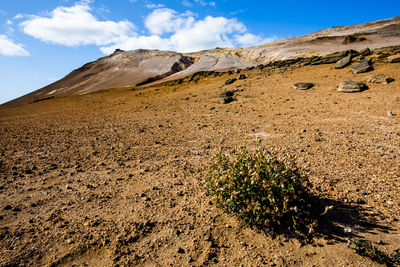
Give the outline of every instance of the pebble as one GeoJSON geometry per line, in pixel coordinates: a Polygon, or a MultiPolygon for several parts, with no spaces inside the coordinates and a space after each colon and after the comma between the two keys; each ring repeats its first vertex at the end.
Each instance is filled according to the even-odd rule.
{"type": "Polygon", "coordinates": [[[388,110],[390,111],[387,111],[387,116],[390,116],[388,117],[392,116],[393,116],[393,115],[392,111],[388,110]]]}

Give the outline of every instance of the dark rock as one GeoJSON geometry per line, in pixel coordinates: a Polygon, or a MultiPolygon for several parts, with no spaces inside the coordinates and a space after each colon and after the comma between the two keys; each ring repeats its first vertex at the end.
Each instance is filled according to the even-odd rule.
{"type": "Polygon", "coordinates": [[[12,208],[12,206],[10,205],[6,205],[4,208],[4,210],[11,210],[12,208]]]}
{"type": "Polygon", "coordinates": [[[374,74],[372,75],[371,75],[366,78],[366,82],[371,83],[383,84],[387,84],[393,82],[394,80],[394,79],[385,74],[374,74]]]}
{"type": "Polygon", "coordinates": [[[368,48],[364,48],[366,49],[362,49],[359,53],[360,55],[365,56],[371,55],[371,50],[368,48]]]}
{"type": "Polygon", "coordinates": [[[368,88],[367,87],[364,83],[363,83],[351,81],[345,81],[341,83],[340,83],[338,87],[338,91],[341,92],[349,93],[360,92],[368,88]]]}
{"type": "Polygon", "coordinates": [[[388,61],[391,63],[400,63],[400,54],[396,54],[398,55],[389,56],[388,59],[388,61]]]}
{"type": "Polygon", "coordinates": [[[370,63],[370,60],[366,59],[362,59],[354,64],[352,68],[354,73],[356,74],[361,73],[367,72],[373,69],[370,63]]]}
{"type": "Polygon", "coordinates": [[[352,55],[350,52],[346,57],[343,58],[336,62],[335,66],[333,67],[336,69],[341,69],[347,66],[351,63],[352,55]]]}
{"type": "Polygon", "coordinates": [[[349,44],[357,42],[361,42],[366,40],[366,38],[361,36],[361,37],[356,36],[352,35],[345,36],[345,39],[343,40],[343,44],[349,44]]]}
{"type": "Polygon", "coordinates": [[[222,104],[226,104],[230,103],[235,100],[234,99],[233,97],[234,95],[234,91],[230,90],[224,92],[219,95],[219,102],[222,104]]]}
{"type": "Polygon", "coordinates": [[[293,88],[297,90],[307,90],[313,87],[315,85],[312,83],[300,83],[302,82],[293,84],[293,88]]]}
{"type": "Polygon", "coordinates": [[[11,210],[15,212],[20,212],[21,210],[21,208],[19,207],[15,207],[11,210]]]}
{"type": "Polygon", "coordinates": [[[181,254],[185,253],[184,249],[180,248],[176,251],[181,254]]]}
{"type": "Polygon", "coordinates": [[[243,80],[247,78],[246,75],[242,74],[239,76],[239,80],[243,80]]]}
{"type": "Polygon", "coordinates": [[[236,78],[233,78],[229,79],[225,81],[225,85],[229,85],[233,83],[237,80],[236,78]]]}
{"type": "Polygon", "coordinates": [[[328,64],[335,63],[339,60],[347,56],[349,52],[347,51],[340,51],[342,52],[337,52],[333,53],[320,57],[314,57],[311,63],[310,63],[311,65],[328,64]]]}

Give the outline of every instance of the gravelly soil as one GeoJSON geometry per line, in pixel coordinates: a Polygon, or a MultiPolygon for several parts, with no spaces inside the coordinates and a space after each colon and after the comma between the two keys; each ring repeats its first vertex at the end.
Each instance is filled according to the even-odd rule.
{"type": "Polygon", "coordinates": [[[385,73],[394,78],[391,84],[368,84],[370,89],[361,93],[345,94],[336,92],[337,85],[344,80],[363,81],[370,73],[353,75],[349,68],[334,71],[333,65],[313,66],[283,71],[254,70],[245,73],[250,77],[227,86],[223,82],[237,74],[203,78],[195,83],[172,86],[165,85],[132,90],[119,89],[76,97],[49,100],[11,108],[0,108],[0,169],[0,265],[105,266],[117,265],[190,266],[213,265],[238,266],[282,265],[321,266],[374,266],[373,262],[357,255],[346,247],[346,239],[354,235],[372,240],[382,250],[392,252],[399,247],[400,191],[400,69],[398,64],[379,64],[372,73],[385,73]],[[328,212],[312,243],[304,245],[297,240],[281,236],[273,237],[250,227],[219,209],[205,191],[202,183],[210,157],[220,149],[226,150],[242,144],[254,149],[259,138],[263,147],[278,146],[296,156],[299,165],[310,170],[313,193],[322,206],[334,205],[328,212]],[[218,102],[218,95],[226,90],[236,90],[235,101],[225,105],[218,102]],[[308,91],[295,91],[291,85],[296,82],[312,82],[316,85],[308,91]],[[344,234],[344,228],[351,228],[352,234],[344,234]],[[389,109],[395,116],[387,116],[389,109]]]}

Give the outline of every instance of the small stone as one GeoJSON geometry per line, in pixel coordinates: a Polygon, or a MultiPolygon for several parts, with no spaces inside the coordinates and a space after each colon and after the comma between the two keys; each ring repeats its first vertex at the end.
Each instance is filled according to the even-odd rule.
{"type": "Polygon", "coordinates": [[[234,96],[234,91],[230,90],[225,92],[224,92],[219,95],[219,102],[222,104],[227,104],[232,102],[233,100],[234,102],[233,94],[234,96]]]}
{"type": "Polygon", "coordinates": [[[351,81],[345,81],[341,83],[340,83],[338,87],[338,91],[341,92],[349,93],[360,92],[368,88],[367,87],[364,83],[363,83],[351,81]]]}
{"type": "Polygon", "coordinates": [[[189,262],[190,263],[194,261],[192,257],[188,256],[186,259],[188,263],[189,262]]]}
{"type": "Polygon", "coordinates": [[[229,85],[233,83],[237,80],[236,78],[233,78],[229,79],[225,81],[225,85],[229,85]]]}
{"type": "Polygon", "coordinates": [[[350,52],[346,57],[343,58],[336,62],[335,66],[333,67],[336,69],[341,69],[347,66],[351,63],[351,60],[352,56],[350,52]]]}
{"type": "Polygon", "coordinates": [[[388,61],[391,63],[400,63],[400,54],[396,54],[398,55],[389,56],[388,59],[388,61]]]}
{"type": "Polygon", "coordinates": [[[67,239],[66,242],[67,244],[71,244],[75,242],[71,239],[67,239]]]}
{"type": "Polygon", "coordinates": [[[11,210],[15,212],[20,212],[21,210],[21,208],[20,207],[16,207],[11,210]]]}
{"type": "Polygon", "coordinates": [[[4,210],[11,210],[12,208],[12,206],[10,205],[6,205],[4,208],[4,210]]]}
{"type": "Polygon", "coordinates": [[[180,248],[177,250],[177,254],[178,253],[182,254],[185,253],[184,249],[180,248]]]}
{"type": "Polygon", "coordinates": [[[391,112],[390,109],[387,113],[387,114],[389,117],[393,116],[392,110],[391,112]]]}
{"type": "Polygon", "coordinates": [[[293,88],[297,90],[307,90],[313,87],[315,85],[312,83],[305,83],[299,82],[301,83],[297,83],[293,84],[293,88]]]}
{"type": "Polygon", "coordinates": [[[354,73],[357,74],[367,72],[373,69],[370,63],[370,60],[366,59],[362,59],[354,64],[352,68],[354,73]]]}
{"type": "Polygon", "coordinates": [[[394,81],[394,79],[385,74],[374,74],[369,76],[368,76],[365,81],[369,83],[386,84],[390,83],[394,81]]]}
{"type": "Polygon", "coordinates": [[[243,80],[247,78],[245,74],[241,74],[239,77],[239,80],[243,80]]]}
{"type": "Polygon", "coordinates": [[[364,48],[366,49],[363,49],[358,53],[363,56],[367,56],[371,54],[371,50],[368,48],[364,48]]]}
{"type": "Polygon", "coordinates": [[[69,185],[67,185],[66,188],[67,190],[71,190],[73,188],[69,185]]]}

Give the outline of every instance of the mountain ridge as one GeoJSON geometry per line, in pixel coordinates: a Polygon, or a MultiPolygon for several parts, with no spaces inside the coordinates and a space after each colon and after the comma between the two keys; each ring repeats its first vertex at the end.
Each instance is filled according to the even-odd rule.
{"type": "Polygon", "coordinates": [[[245,48],[218,48],[190,53],[181,53],[169,51],[151,50],[142,49],[127,51],[117,49],[113,54],[100,58],[96,61],[90,62],[73,71],[61,79],[38,90],[3,104],[9,106],[38,101],[50,98],[78,95],[95,92],[112,88],[141,86],[148,84],[154,84],[185,77],[201,71],[225,71],[249,68],[277,61],[328,56],[333,53],[351,50],[373,49],[400,45],[400,15],[393,18],[353,25],[338,26],[322,30],[306,35],[284,39],[262,45],[245,48]]]}

